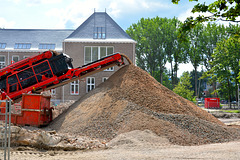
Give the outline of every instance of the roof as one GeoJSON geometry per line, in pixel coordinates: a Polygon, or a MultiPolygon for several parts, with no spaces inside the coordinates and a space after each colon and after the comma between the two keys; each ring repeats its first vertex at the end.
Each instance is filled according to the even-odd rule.
{"type": "Polygon", "coordinates": [[[31,43],[31,49],[29,50],[38,50],[39,46],[39,43],[54,44],[55,44],[55,50],[62,50],[62,44],[63,40],[71,34],[74,30],[70,29],[0,29],[0,43],[6,43],[6,47],[5,49],[9,50],[14,49],[15,43],[31,43]]]}
{"type": "Polygon", "coordinates": [[[0,44],[2,43],[6,44],[6,49],[1,49],[0,47],[0,52],[8,50],[9,51],[14,51],[18,50],[19,52],[24,51],[33,51],[39,50],[39,43],[50,44],[55,44],[55,50],[62,50],[63,46],[62,47],[62,42],[82,42],[105,43],[136,43],[106,12],[94,12],[88,19],[79,26],[76,30],[70,29],[0,29],[0,44]],[[31,49],[14,49],[16,43],[26,43],[31,44],[31,49]],[[97,27],[104,30],[104,38],[98,39],[100,38],[94,38],[94,33],[97,33],[96,30],[97,27]]]}
{"type": "Polygon", "coordinates": [[[135,42],[109,15],[105,12],[95,12],[84,22],[73,32],[65,39],[65,41],[80,42],[91,42],[89,41],[96,42],[108,42],[112,41],[117,42],[129,42],[133,43],[135,42]],[[105,37],[101,39],[95,38],[94,37],[94,33],[96,33],[96,27],[100,27],[104,28],[105,37]]]}

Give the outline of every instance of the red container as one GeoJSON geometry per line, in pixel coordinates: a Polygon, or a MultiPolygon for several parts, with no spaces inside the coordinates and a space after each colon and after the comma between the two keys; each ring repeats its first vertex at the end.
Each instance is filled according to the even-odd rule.
{"type": "Polygon", "coordinates": [[[14,124],[18,125],[41,126],[46,125],[52,121],[52,110],[50,107],[50,100],[51,96],[45,96],[41,94],[23,94],[22,97],[21,113],[19,114],[12,114],[11,120],[14,124]]]}
{"type": "Polygon", "coordinates": [[[205,108],[220,108],[220,98],[205,98],[205,108]]]}

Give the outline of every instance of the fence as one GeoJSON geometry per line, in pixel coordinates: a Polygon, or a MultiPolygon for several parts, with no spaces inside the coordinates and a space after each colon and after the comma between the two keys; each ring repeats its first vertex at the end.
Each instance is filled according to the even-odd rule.
{"type": "Polygon", "coordinates": [[[6,160],[10,160],[10,147],[11,129],[11,102],[8,100],[0,100],[0,134],[0,159],[2,160],[2,159],[6,160]],[[6,104],[3,104],[4,103],[6,104]]]}

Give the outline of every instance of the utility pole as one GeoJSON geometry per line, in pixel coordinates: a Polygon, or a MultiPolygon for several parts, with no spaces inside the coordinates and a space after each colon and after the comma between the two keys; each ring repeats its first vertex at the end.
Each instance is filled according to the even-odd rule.
{"type": "Polygon", "coordinates": [[[239,91],[240,93],[239,87],[239,83],[238,85],[238,108],[240,111],[240,101],[239,103],[240,96],[239,91]]]}

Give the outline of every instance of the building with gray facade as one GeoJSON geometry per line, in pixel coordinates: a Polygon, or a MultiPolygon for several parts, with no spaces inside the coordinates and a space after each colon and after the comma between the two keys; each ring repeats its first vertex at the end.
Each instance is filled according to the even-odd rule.
{"type": "MultiPolygon", "coordinates": [[[[96,60],[116,52],[124,53],[135,63],[135,46],[136,42],[130,38],[124,30],[105,12],[95,12],[75,30],[71,29],[0,29],[0,66],[1,68],[15,62],[30,56],[38,54],[49,49],[68,54],[69,56],[73,58],[73,66],[78,67],[96,60]]],[[[83,79],[78,80],[59,88],[52,90],[53,98],[60,101],[73,100],[78,99],[104,81],[116,71],[120,68],[116,66],[83,79]]]]}

